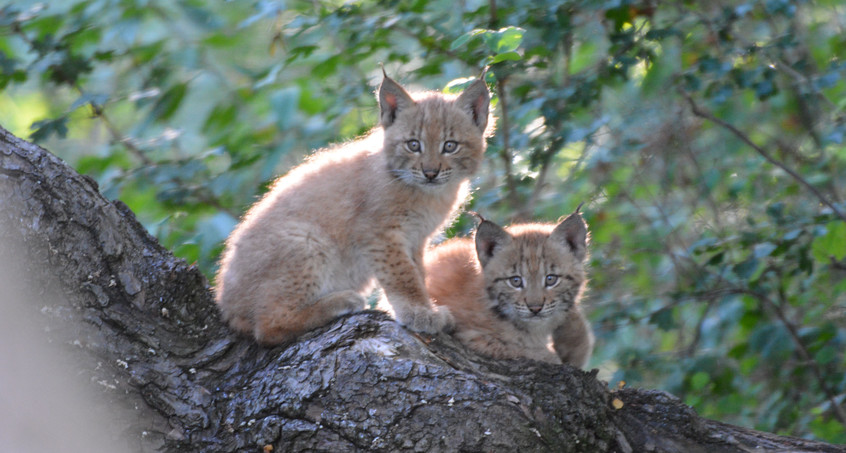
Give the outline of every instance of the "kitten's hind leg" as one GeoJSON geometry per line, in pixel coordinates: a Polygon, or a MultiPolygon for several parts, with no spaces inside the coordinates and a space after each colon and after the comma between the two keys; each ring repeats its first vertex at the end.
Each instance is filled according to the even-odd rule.
{"type": "Polygon", "coordinates": [[[308,331],[326,324],[336,317],[362,310],[367,302],[360,294],[351,290],[344,290],[327,294],[309,303],[302,304],[280,303],[257,314],[254,329],[254,333],[258,342],[267,345],[288,343],[308,331]]]}

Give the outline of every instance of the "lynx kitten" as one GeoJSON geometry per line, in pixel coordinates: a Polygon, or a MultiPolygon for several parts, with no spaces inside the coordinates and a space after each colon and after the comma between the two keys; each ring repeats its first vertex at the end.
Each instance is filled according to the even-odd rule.
{"type": "Polygon", "coordinates": [[[535,223],[510,226],[507,230],[484,219],[477,228],[474,240],[469,238],[453,239],[429,250],[425,257],[426,283],[436,305],[449,309],[455,318],[455,336],[468,347],[484,355],[499,358],[525,357],[552,363],[566,363],[579,367],[585,366],[592,352],[594,339],[589,325],[578,303],[586,283],[584,265],[587,253],[587,228],[577,211],[557,225],[535,223]]]}
{"type": "Polygon", "coordinates": [[[431,92],[411,94],[385,75],[378,93],[381,126],[362,139],[320,152],[276,181],[271,190],[249,210],[227,241],[217,278],[216,301],[224,317],[234,329],[251,334],[262,344],[285,343],[335,317],[364,308],[365,298],[379,282],[400,323],[415,331],[434,333],[453,323],[449,310],[432,306],[424,281],[422,254],[431,236],[451,220],[467,195],[468,182],[483,158],[490,97],[483,79],[479,79],[457,97],[431,92]]]}

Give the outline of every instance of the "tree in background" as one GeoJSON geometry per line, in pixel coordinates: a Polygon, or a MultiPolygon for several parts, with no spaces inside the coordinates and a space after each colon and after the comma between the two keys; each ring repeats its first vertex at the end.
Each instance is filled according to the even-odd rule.
{"type": "MultiPolygon", "coordinates": [[[[681,397],[702,415],[765,430],[846,443],[846,205],[843,201],[846,121],[846,9],[836,1],[660,2],[636,1],[448,1],[334,2],[271,1],[241,2],[82,0],[36,4],[17,1],[0,9],[0,125],[61,151],[72,166],[96,179],[107,196],[124,200],[164,245],[212,275],[222,241],[264,186],[312,149],[362,134],[378,117],[372,92],[380,78],[379,62],[399,81],[436,89],[458,90],[485,65],[496,94],[497,130],[470,207],[498,221],[535,218],[553,220],[586,200],[584,212],[592,230],[591,289],[587,302],[599,341],[593,364],[610,383],[663,388],[681,397]]],[[[473,220],[463,217],[448,234],[466,234],[473,220]]]]}

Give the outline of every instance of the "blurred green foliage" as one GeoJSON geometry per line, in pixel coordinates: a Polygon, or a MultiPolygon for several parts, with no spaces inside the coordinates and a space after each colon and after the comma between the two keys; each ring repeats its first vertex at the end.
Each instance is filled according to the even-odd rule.
{"type": "MultiPolygon", "coordinates": [[[[81,171],[98,179],[106,196],[123,199],[163,244],[212,275],[222,242],[247,207],[272,179],[313,149],[355,137],[377,122],[375,90],[382,61],[391,76],[412,87],[457,90],[487,64],[499,122],[470,207],[502,222],[534,218],[552,220],[572,211],[581,201],[592,232],[591,289],[586,301],[600,342],[593,363],[610,383],[663,388],[680,396],[704,416],[775,432],[846,443],[846,203],[842,202],[846,172],[846,9],[837,1],[770,0],[719,2],[488,0],[299,1],[207,2],[196,0],[73,0],[38,3],[13,1],[0,9],[0,125],[43,143],[81,171]]],[[[473,224],[465,215],[447,234],[466,234],[473,224]]]]}

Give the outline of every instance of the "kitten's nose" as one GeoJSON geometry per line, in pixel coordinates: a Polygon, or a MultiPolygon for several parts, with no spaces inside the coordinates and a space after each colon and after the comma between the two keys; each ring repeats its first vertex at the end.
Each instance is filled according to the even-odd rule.
{"type": "Polygon", "coordinates": [[[527,308],[534,314],[538,314],[543,308],[543,304],[539,305],[527,305],[527,308]]]}
{"type": "Polygon", "coordinates": [[[430,181],[432,181],[436,178],[439,173],[440,168],[436,169],[429,169],[423,168],[422,172],[423,172],[424,176],[430,181]]]}

